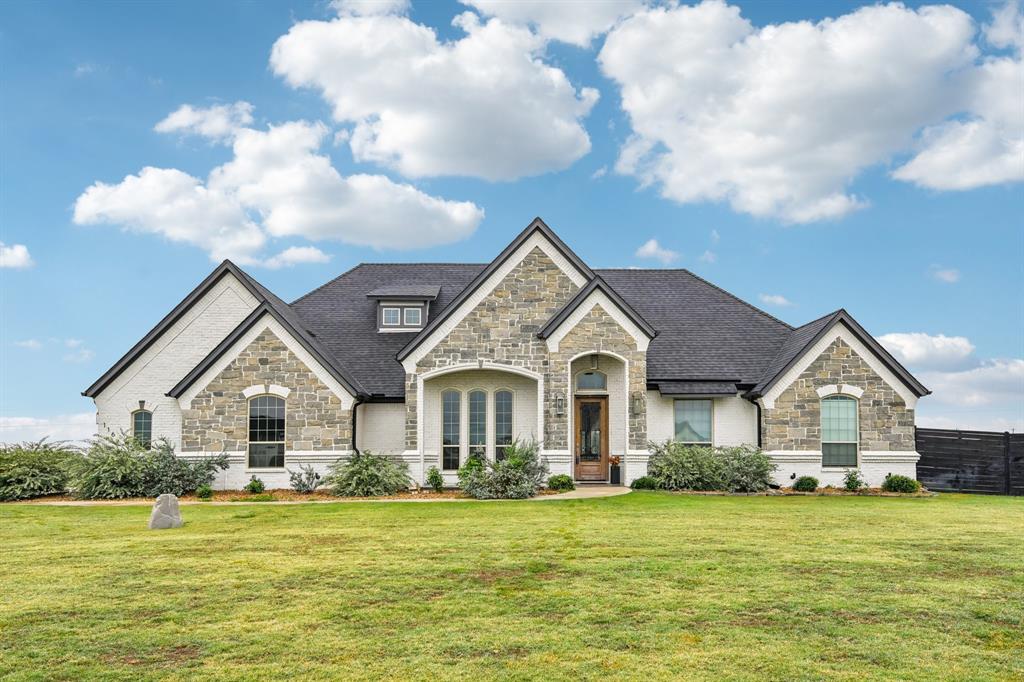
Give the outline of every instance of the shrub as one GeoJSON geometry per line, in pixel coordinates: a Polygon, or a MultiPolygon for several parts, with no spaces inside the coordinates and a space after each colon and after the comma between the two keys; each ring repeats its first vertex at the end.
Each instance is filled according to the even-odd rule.
{"type": "Polygon", "coordinates": [[[198,499],[207,501],[212,500],[213,496],[213,490],[211,486],[207,484],[202,484],[196,489],[195,494],[198,499]]]}
{"type": "Polygon", "coordinates": [[[408,475],[408,465],[404,462],[396,462],[384,456],[365,451],[355,453],[347,460],[339,460],[331,466],[329,475],[325,481],[332,489],[334,495],[364,497],[390,495],[408,487],[411,481],[408,475]]]}
{"type": "Polygon", "coordinates": [[[173,445],[164,438],[154,442],[151,449],[145,457],[145,488],[142,495],[148,497],[155,497],[167,493],[179,496],[196,491],[201,485],[211,485],[217,472],[228,468],[228,458],[224,452],[217,456],[191,460],[180,458],[175,455],[173,445]]]}
{"type": "Polygon", "coordinates": [[[920,491],[921,485],[917,480],[901,475],[895,475],[891,473],[887,475],[882,484],[881,489],[886,492],[901,493],[915,493],[920,491]]]}
{"type": "Polygon", "coordinates": [[[726,487],[723,462],[711,447],[687,445],[671,441],[667,441],[661,444],[651,444],[653,452],[648,465],[649,475],[655,479],[659,488],[669,490],[724,490],[726,487]]]}
{"type": "Polygon", "coordinates": [[[847,491],[856,492],[865,486],[866,484],[859,470],[855,468],[847,470],[844,476],[844,486],[847,491]]]}
{"type": "Polygon", "coordinates": [[[46,495],[62,493],[66,491],[71,469],[74,462],[80,455],[77,449],[62,442],[47,443],[45,439],[34,442],[26,442],[18,444],[0,445],[0,501],[26,499],[46,495]]]}
{"type": "Polygon", "coordinates": [[[630,485],[631,488],[635,490],[655,490],[658,486],[655,477],[649,476],[644,476],[634,479],[630,485]]]}
{"type": "Polygon", "coordinates": [[[254,495],[263,493],[265,490],[265,485],[262,480],[254,475],[252,475],[249,482],[244,486],[243,490],[254,495]]]}
{"type": "Polygon", "coordinates": [[[570,491],[575,489],[575,485],[573,480],[568,474],[561,474],[548,477],[548,488],[558,491],[570,491]]]}
{"type": "Polygon", "coordinates": [[[801,492],[814,492],[817,490],[819,483],[818,479],[812,476],[802,476],[797,478],[793,485],[793,490],[801,492]]]}
{"type": "Polygon", "coordinates": [[[317,473],[312,465],[300,465],[298,472],[289,470],[290,484],[293,490],[300,493],[312,493],[318,488],[321,482],[321,475],[317,473]]]}
{"type": "Polygon", "coordinates": [[[761,492],[769,488],[771,481],[771,474],[777,467],[770,457],[757,448],[749,446],[737,446],[739,447],[719,448],[716,452],[722,463],[722,471],[727,490],[734,492],[761,492]]]}
{"type": "Polygon", "coordinates": [[[444,480],[440,470],[435,466],[431,466],[428,471],[426,479],[427,483],[435,492],[439,493],[443,490],[444,484],[444,480]]]}
{"type": "Polygon", "coordinates": [[[497,462],[485,462],[476,457],[471,457],[459,471],[460,488],[469,495],[478,499],[523,499],[534,496],[543,485],[548,473],[547,463],[540,458],[536,441],[524,442],[517,440],[505,449],[505,459],[497,462]]]}

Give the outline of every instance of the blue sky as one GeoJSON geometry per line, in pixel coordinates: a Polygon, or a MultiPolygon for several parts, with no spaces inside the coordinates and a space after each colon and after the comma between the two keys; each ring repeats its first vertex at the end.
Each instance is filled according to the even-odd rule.
{"type": "Polygon", "coordinates": [[[686,267],[795,325],[844,306],[937,392],[919,404],[919,425],[1024,429],[1024,161],[1019,8],[999,2],[866,7],[854,2],[744,2],[646,6],[634,1],[572,6],[568,12],[482,1],[464,4],[188,3],[3,3],[0,9],[0,250],[0,440],[89,434],[93,407],[82,391],[173,307],[225,255],[289,301],[361,261],[488,261],[537,214],[594,267],[686,267]]]}

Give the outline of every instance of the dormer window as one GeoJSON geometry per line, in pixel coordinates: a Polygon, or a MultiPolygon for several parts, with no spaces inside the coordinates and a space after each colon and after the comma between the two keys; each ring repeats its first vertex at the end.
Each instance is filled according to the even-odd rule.
{"type": "Polygon", "coordinates": [[[440,290],[439,286],[417,285],[395,285],[383,287],[370,292],[367,296],[377,301],[377,313],[378,328],[380,332],[415,332],[421,330],[427,322],[431,302],[436,300],[440,290]]]}

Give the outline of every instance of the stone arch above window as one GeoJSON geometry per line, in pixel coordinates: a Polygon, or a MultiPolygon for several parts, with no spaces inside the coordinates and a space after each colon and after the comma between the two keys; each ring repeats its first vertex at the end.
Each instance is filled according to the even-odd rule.
{"type": "Polygon", "coordinates": [[[263,394],[272,395],[282,398],[287,398],[291,391],[289,388],[274,384],[261,384],[248,387],[242,391],[243,396],[248,399],[254,396],[263,394]]]}
{"type": "Polygon", "coordinates": [[[851,385],[844,384],[842,385],[826,385],[819,388],[816,391],[819,397],[823,398],[827,396],[841,394],[851,396],[858,399],[862,397],[864,389],[851,385]]]}

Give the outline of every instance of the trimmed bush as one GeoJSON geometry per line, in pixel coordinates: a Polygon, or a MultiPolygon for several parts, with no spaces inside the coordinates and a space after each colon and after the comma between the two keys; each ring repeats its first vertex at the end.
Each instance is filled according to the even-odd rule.
{"type": "Polygon", "coordinates": [[[548,488],[557,491],[572,491],[576,487],[573,480],[569,475],[563,474],[548,477],[548,488]]]}
{"type": "Polygon", "coordinates": [[[460,488],[469,495],[477,499],[523,499],[534,496],[543,485],[548,473],[547,463],[540,458],[536,441],[525,442],[515,441],[505,449],[506,456],[503,460],[496,462],[483,461],[477,457],[470,457],[458,473],[460,488]]]}
{"type": "Polygon", "coordinates": [[[648,466],[649,476],[655,480],[657,488],[671,490],[727,491],[738,492],[759,492],[768,488],[771,481],[770,477],[776,466],[767,455],[757,448],[746,446],[723,448],[688,445],[671,441],[660,444],[651,444],[652,453],[648,466]]]}
{"type": "Polygon", "coordinates": [[[43,440],[16,444],[0,445],[0,501],[28,499],[45,495],[58,494],[66,492],[71,470],[75,461],[81,455],[77,449],[62,442],[49,443],[43,440]]]}
{"type": "Polygon", "coordinates": [[[211,486],[207,484],[203,484],[196,489],[195,494],[198,499],[207,501],[212,500],[214,492],[211,486]]]}
{"type": "Polygon", "coordinates": [[[317,473],[312,465],[300,465],[299,471],[289,471],[290,484],[293,490],[300,493],[314,493],[321,483],[321,475],[317,473]]]}
{"type": "Polygon", "coordinates": [[[247,492],[256,495],[263,493],[265,490],[265,484],[261,479],[253,475],[243,489],[247,492]]]}
{"type": "Polygon", "coordinates": [[[384,456],[365,451],[356,453],[346,460],[340,459],[331,465],[329,476],[325,479],[325,483],[331,486],[333,494],[340,496],[365,497],[392,495],[410,486],[411,480],[408,475],[408,465],[403,461],[396,462],[384,456]]]}
{"type": "Polygon", "coordinates": [[[886,492],[899,493],[916,493],[920,491],[921,485],[918,481],[908,477],[900,475],[888,474],[882,484],[881,489],[886,492]]]}
{"type": "Polygon", "coordinates": [[[172,444],[166,439],[158,439],[148,448],[131,435],[123,432],[121,434],[100,436],[91,441],[88,449],[83,456],[75,461],[69,485],[77,496],[87,499],[118,499],[134,497],[153,497],[167,493],[179,496],[196,491],[203,484],[211,484],[217,472],[228,467],[228,456],[223,453],[215,457],[188,460],[177,457],[172,444]]]}
{"type": "Polygon", "coordinates": [[[802,476],[797,478],[793,485],[793,490],[800,492],[815,492],[819,485],[818,479],[812,476],[802,476]]]}
{"type": "Polygon", "coordinates": [[[635,490],[655,490],[658,486],[656,479],[651,476],[644,476],[634,479],[630,485],[631,488],[635,490]]]}
{"type": "Polygon", "coordinates": [[[426,480],[429,487],[438,493],[442,492],[444,485],[444,481],[443,476],[439,469],[435,466],[433,466],[428,469],[426,480]]]}
{"type": "Polygon", "coordinates": [[[761,492],[769,488],[771,481],[771,474],[777,467],[770,457],[756,447],[746,446],[719,448],[715,451],[722,462],[723,477],[726,485],[726,489],[732,492],[761,492]]]}
{"type": "Polygon", "coordinates": [[[847,491],[856,492],[867,485],[866,484],[859,470],[855,468],[847,470],[844,476],[844,487],[847,491]]]}

